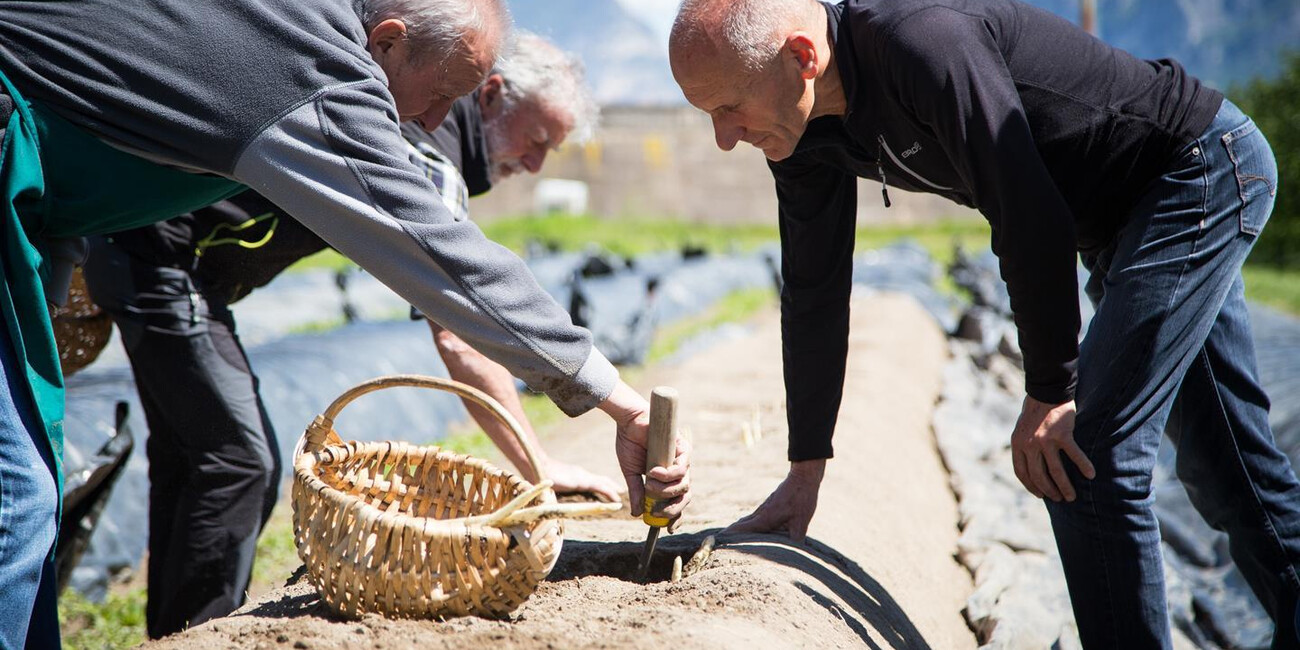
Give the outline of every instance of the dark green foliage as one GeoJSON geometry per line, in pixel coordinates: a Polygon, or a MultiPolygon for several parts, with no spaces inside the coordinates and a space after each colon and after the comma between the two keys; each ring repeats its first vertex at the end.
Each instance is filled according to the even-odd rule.
{"type": "Polygon", "coordinates": [[[1282,73],[1274,79],[1256,79],[1243,86],[1234,86],[1228,95],[1253,119],[1271,144],[1277,160],[1279,172],[1279,185],[1274,212],[1250,259],[1250,263],[1280,268],[1300,269],[1300,51],[1285,55],[1282,73]]]}

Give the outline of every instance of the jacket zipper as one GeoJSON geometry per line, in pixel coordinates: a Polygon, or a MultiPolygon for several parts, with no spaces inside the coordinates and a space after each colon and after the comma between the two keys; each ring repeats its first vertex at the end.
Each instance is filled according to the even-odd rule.
{"type": "MultiPolygon", "coordinates": [[[[878,135],[878,141],[881,147],[893,162],[895,164],[921,182],[930,187],[942,191],[950,191],[953,189],[935,183],[925,178],[904,164],[891,150],[882,135],[878,135]]],[[[880,169],[882,178],[884,177],[883,168],[880,169]]],[[[878,166],[881,164],[878,155],[878,166]]]]}
{"type": "Polygon", "coordinates": [[[877,155],[877,168],[882,188],[882,195],[884,207],[888,208],[892,206],[887,191],[887,179],[883,164],[882,148],[884,143],[882,136],[879,140],[877,155]]]}

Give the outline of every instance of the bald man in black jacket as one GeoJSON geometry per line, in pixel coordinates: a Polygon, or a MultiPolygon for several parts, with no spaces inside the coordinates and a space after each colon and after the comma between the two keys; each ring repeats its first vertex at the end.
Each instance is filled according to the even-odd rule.
{"type": "Polygon", "coordinates": [[[992,245],[1007,284],[1024,357],[1027,395],[1011,440],[1016,475],[1029,492],[1047,500],[1082,639],[1088,648],[1170,647],[1159,534],[1151,503],[1151,475],[1162,430],[1178,446],[1178,470],[1196,507],[1212,526],[1229,533],[1233,558],[1278,625],[1273,647],[1297,647],[1294,618],[1300,583],[1300,486],[1287,458],[1276,449],[1267,420],[1268,401],[1259,385],[1239,269],[1270,214],[1277,187],[1276,165],[1267,143],[1247,116],[1172,60],[1144,61],[1107,45],[1058,17],[1014,0],[847,0],[833,5],[804,0],[685,0],[669,41],[673,72],[689,102],[712,116],[718,146],[727,151],[744,141],[764,151],[775,179],[783,250],[783,345],[790,440],[791,473],[764,504],[732,530],[779,530],[799,540],[806,534],[828,457],[844,380],[858,177],[880,180],[886,207],[891,189],[934,193],[979,210],[992,225],[992,245]],[[1078,256],[1092,274],[1086,291],[1098,308],[1086,338],[1079,342],[1078,256]]]}

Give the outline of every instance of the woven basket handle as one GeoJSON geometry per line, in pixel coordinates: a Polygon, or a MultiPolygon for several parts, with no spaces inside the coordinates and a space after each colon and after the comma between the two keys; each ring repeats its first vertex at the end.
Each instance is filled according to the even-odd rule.
{"type": "Polygon", "coordinates": [[[582,517],[608,514],[621,511],[623,506],[621,502],[606,503],[598,502],[548,503],[531,507],[522,507],[552,487],[552,481],[544,480],[502,506],[493,513],[465,518],[462,522],[466,525],[482,525],[500,528],[506,528],[545,519],[582,517]]]}
{"type": "Polygon", "coordinates": [[[317,416],[305,432],[295,450],[295,457],[300,454],[313,452],[330,445],[341,444],[341,440],[333,429],[334,420],[343,409],[354,400],[368,393],[395,387],[415,387],[435,389],[453,393],[483,407],[507,426],[520,444],[540,483],[549,483],[533,446],[524,434],[517,420],[497,401],[482,391],[451,379],[408,374],[385,376],[370,380],[353,387],[334,400],[322,415],[317,416]]]}

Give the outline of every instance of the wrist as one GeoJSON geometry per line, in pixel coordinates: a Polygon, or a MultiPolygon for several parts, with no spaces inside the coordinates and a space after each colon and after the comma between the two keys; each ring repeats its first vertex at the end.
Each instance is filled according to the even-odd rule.
{"type": "Polygon", "coordinates": [[[1061,402],[1049,402],[1040,400],[1026,394],[1022,406],[1022,410],[1045,413],[1073,404],[1073,400],[1068,400],[1061,402]]]}
{"type": "Polygon", "coordinates": [[[641,413],[648,410],[648,402],[638,393],[624,382],[620,380],[605,400],[600,403],[597,407],[618,422],[622,423],[634,419],[641,413]]]}
{"type": "Polygon", "coordinates": [[[795,461],[791,462],[789,474],[794,477],[819,483],[822,479],[824,475],[827,459],[812,459],[814,460],[795,461]]]}

